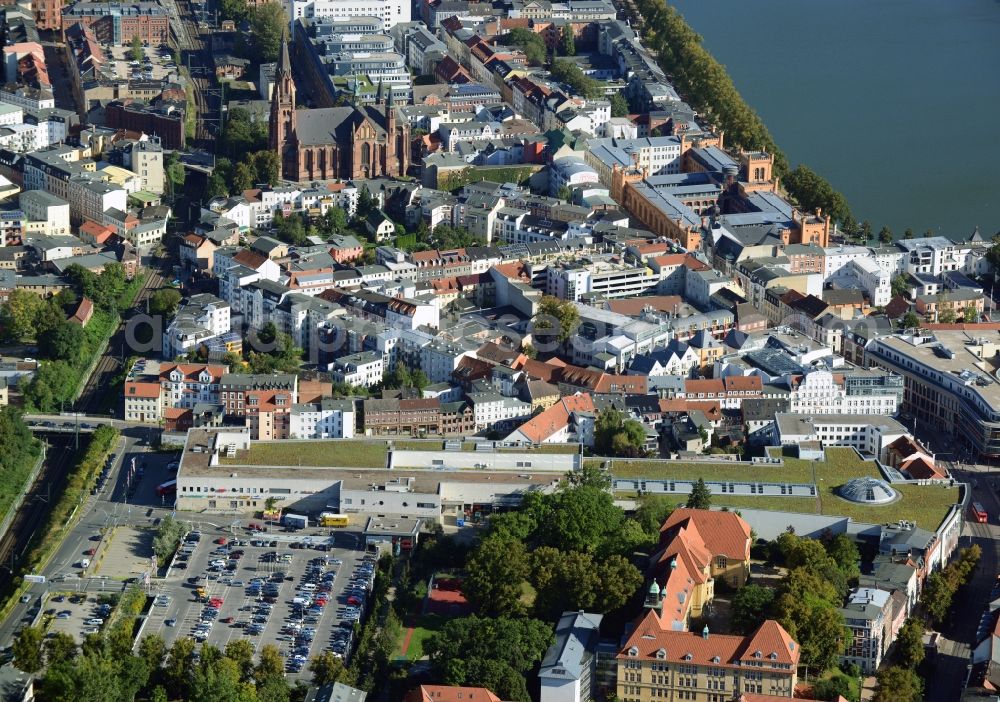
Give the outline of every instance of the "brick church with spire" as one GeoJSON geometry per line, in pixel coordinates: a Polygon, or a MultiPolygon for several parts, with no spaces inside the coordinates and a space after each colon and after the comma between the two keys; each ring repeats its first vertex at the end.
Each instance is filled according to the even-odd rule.
{"type": "Polygon", "coordinates": [[[380,84],[375,105],[361,106],[357,105],[312,109],[296,109],[294,84],[287,42],[284,42],[276,72],[269,121],[269,147],[279,155],[283,180],[304,182],[320,180],[369,178],[383,176],[401,177],[407,171],[410,131],[406,119],[398,117],[391,89],[380,84]]]}

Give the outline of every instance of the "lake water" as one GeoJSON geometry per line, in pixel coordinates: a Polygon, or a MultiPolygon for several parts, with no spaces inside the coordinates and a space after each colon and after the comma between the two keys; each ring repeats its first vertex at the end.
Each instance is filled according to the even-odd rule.
{"type": "Polygon", "coordinates": [[[985,237],[1000,229],[1000,0],[837,0],[678,0],[674,4],[704,40],[704,44],[727,69],[745,100],[759,113],[792,164],[803,162],[821,174],[846,196],[858,221],[869,218],[875,231],[887,224],[899,238],[908,226],[919,236],[928,229],[953,238],[966,238],[977,225],[985,237]]]}

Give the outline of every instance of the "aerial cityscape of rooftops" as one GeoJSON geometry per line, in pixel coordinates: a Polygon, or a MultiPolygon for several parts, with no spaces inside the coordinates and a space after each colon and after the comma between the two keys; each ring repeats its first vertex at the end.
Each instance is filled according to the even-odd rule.
{"type": "Polygon", "coordinates": [[[1,7],[4,57],[0,120],[0,697],[21,702],[365,702],[764,702],[791,699],[903,702],[996,699],[1000,686],[1000,312],[996,310],[1000,233],[915,234],[859,222],[835,187],[804,165],[793,166],[682,17],[662,0],[209,0],[26,0],[1,7]]]}

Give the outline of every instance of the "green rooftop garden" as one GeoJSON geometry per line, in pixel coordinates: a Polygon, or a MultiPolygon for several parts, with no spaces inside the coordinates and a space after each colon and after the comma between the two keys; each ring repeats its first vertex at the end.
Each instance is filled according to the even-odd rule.
{"type": "Polygon", "coordinates": [[[386,468],[388,451],[385,441],[328,440],[330,441],[277,441],[252,443],[249,450],[236,452],[236,457],[232,459],[220,458],[220,463],[224,465],[289,466],[368,468],[386,468]]]}

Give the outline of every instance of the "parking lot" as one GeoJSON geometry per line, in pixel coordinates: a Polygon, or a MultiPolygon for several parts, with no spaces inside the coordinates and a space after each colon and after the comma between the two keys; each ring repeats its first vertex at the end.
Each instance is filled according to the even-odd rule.
{"type": "Polygon", "coordinates": [[[53,617],[48,631],[70,634],[80,644],[89,633],[98,633],[112,610],[110,604],[101,604],[102,596],[98,593],[61,593],[54,593],[46,602],[46,612],[53,617]]]}
{"type": "Polygon", "coordinates": [[[137,80],[160,80],[172,73],[176,73],[178,67],[174,65],[172,55],[168,49],[155,46],[148,46],[143,48],[144,56],[140,61],[134,62],[131,57],[131,46],[112,46],[111,51],[114,60],[113,64],[116,77],[137,80]]]}
{"type": "Polygon", "coordinates": [[[308,676],[303,663],[327,648],[346,658],[350,655],[352,620],[360,619],[365,609],[374,574],[374,558],[357,549],[354,535],[316,530],[308,532],[248,534],[222,537],[217,533],[202,532],[197,542],[183,545],[168,579],[155,583],[157,597],[143,634],[159,633],[170,646],[176,638],[188,636],[223,649],[231,640],[247,638],[257,649],[266,642],[278,645],[287,662],[289,674],[308,676]]]}

